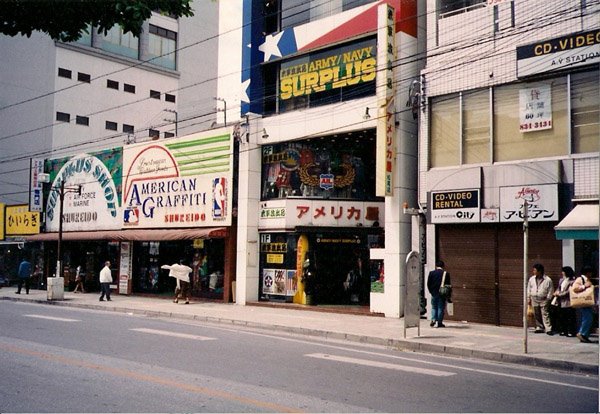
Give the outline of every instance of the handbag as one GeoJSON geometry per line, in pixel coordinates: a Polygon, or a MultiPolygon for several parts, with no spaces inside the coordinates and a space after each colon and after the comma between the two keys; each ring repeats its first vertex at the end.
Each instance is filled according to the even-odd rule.
{"type": "Polygon", "coordinates": [[[586,288],[580,292],[574,292],[574,285],[569,290],[569,295],[572,308],[593,307],[595,304],[594,291],[594,287],[592,286],[586,288]]]}
{"type": "Polygon", "coordinates": [[[439,295],[443,298],[445,299],[450,298],[452,291],[451,285],[445,285],[445,283],[446,271],[444,271],[439,291],[439,295]]]}

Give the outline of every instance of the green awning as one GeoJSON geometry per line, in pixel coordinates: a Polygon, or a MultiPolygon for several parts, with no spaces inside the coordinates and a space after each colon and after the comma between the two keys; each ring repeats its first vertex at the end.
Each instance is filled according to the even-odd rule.
{"type": "Polygon", "coordinates": [[[574,239],[575,240],[599,240],[599,204],[578,204],[571,211],[555,228],[556,238],[560,240],[574,239]]]}

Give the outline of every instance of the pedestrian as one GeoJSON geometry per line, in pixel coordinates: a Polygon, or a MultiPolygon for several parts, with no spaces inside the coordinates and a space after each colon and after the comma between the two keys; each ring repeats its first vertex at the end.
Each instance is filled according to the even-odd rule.
{"type": "Polygon", "coordinates": [[[554,293],[554,298],[552,299],[552,303],[556,302],[556,307],[558,311],[557,326],[559,334],[562,336],[574,337],[577,331],[575,309],[571,307],[569,292],[572,285],[575,279],[575,271],[569,266],[562,267],[562,276],[554,293]]]}
{"type": "MultiPolygon", "coordinates": [[[[584,307],[578,308],[580,320],[580,326],[577,334],[576,335],[580,342],[591,343],[589,336],[593,322],[594,315],[593,314],[593,306],[584,307]]],[[[592,286],[591,277],[593,272],[592,267],[587,265],[582,268],[580,277],[577,277],[573,283],[573,290],[578,293],[592,286]]]]}
{"type": "Polygon", "coordinates": [[[444,314],[447,297],[440,295],[440,288],[442,284],[442,280],[444,280],[444,285],[451,285],[450,274],[445,271],[445,263],[441,260],[436,261],[436,269],[430,272],[429,272],[427,280],[427,287],[431,295],[431,305],[432,309],[430,326],[433,327],[437,322],[437,327],[440,328],[446,327],[443,323],[444,314]]]}
{"type": "Polygon", "coordinates": [[[77,266],[76,271],[76,275],[75,280],[76,284],[73,293],[77,293],[80,289],[82,293],[86,293],[83,285],[83,278],[82,271],[81,273],[82,268],[81,266],[77,266]]]}
{"type": "Polygon", "coordinates": [[[529,278],[527,291],[530,305],[532,305],[534,312],[536,326],[535,333],[542,333],[546,332],[549,335],[554,335],[550,318],[549,309],[551,300],[554,292],[552,280],[544,272],[544,265],[537,263],[532,268],[533,275],[529,278]]]}
{"type": "Polygon", "coordinates": [[[111,301],[110,294],[110,285],[113,281],[110,268],[111,262],[106,260],[105,265],[101,271],[100,270],[99,278],[101,286],[101,293],[99,301],[104,301],[105,295],[107,301],[111,301]]]}
{"type": "Polygon", "coordinates": [[[161,266],[162,269],[166,269],[170,270],[169,276],[174,277],[176,280],[175,296],[173,300],[174,303],[178,303],[179,296],[186,299],[185,304],[189,304],[190,296],[190,281],[189,274],[194,270],[188,266],[183,264],[184,260],[182,259],[178,263],[171,265],[165,265],[161,266]]]}
{"type": "Polygon", "coordinates": [[[18,270],[18,283],[17,294],[21,294],[21,291],[24,283],[25,286],[26,294],[29,294],[30,284],[30,279],[32,275],[32,265],[28,260],[24,258],[20,264],[18,270]]]}

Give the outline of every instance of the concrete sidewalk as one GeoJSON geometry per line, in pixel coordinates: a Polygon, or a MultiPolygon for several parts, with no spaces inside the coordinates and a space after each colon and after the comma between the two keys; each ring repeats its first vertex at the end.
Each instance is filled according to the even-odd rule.
{"type": "Polygon", "coordinates": [[[428,321],[421,319],[420,337],[417,328],[408,328],[406,340],[404,334],[403,319],[312,311],[273,306],[269,307],[194,301],[188,305],[157,297],[112,295],[112,301],[98,302],[99,293],[76,294],[66,291],[64,301],[47,301],[47,291],[34,290],[17,295],[13,286],[0,289],[0,299],[130,313],[160,317],[169,317],[238,325],[328,338],[383,345],[404,350],[468,357],[598,375],[599,359],[599,347],[597,335],[591,338],[594,342],[590,344],[580,343],[578,339],[540,334],[528,333],[528,354],[523,353],[523,328],[493,326],[463,322],[445,322],[447,328],[430,328],[428,321]]]}

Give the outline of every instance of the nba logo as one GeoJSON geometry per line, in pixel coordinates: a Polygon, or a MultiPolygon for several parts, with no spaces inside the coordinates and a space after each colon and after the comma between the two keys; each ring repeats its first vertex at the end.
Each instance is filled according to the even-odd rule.
{"type": "Polygon", "coordinates": [[[213,207],[212,211],[213,219],[217,220],[221,220],[225,219],[226,215],[226,205],[227,193],[226,178],[221,177],[213,179],[213,207]]]}

